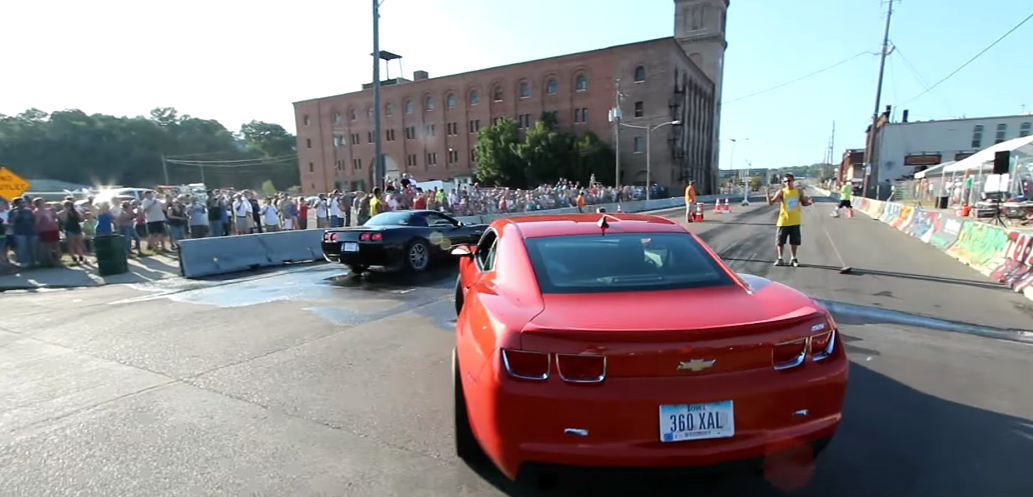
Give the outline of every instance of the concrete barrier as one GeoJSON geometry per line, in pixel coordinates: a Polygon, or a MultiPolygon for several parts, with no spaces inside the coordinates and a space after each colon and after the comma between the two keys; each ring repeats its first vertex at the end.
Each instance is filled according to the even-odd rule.
{"type": "Polygon", "coordinates": [[[179,254],[180,272],[183,277],[194,278],[244,271],[257,268],[278,266],[291,262],[306,262],[322,259],[321,242],[323,230],[297,230],[280,232],[184,240],[180,242],[179,254]]]}

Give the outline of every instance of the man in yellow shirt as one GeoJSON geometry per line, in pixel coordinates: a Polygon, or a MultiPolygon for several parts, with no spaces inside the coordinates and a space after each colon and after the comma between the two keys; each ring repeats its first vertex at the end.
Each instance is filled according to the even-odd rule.
{"type": "Polygon", "coordinates": [[[772,196],[768,188],[765,188],[766,198],[769,205],[778,202],[780,207],[777,222],[777,240],[776,245],[778,258],[773,265],[780,266],[785,265],[783,254],[785,242],[789,242],[791,249],[791,259],[790,264],[795,267],[800,266],[797,257],[798,248],[801,243],[802,236],[800,227],[801,219],[800,211],[801,207],[811,205],[814,201],[794,186],[794,175],[786,174],[783,180],[783,187],[772,196]]]}
{"type": "Polygon", "coordinates": [[[684,195],[686,206],[686,222],[693,222],[693,214],[696,201],[696,192],[694,186],[694,181],[690,180],[685,189],[684,195]]]}
{"type": "Polygon", "coordinates": [[[852,202],[851,202],[853,191],[852,185],[849,181],[842,184],[839,193],[839,197],[840,201],[836,209],[833,213],[833,217],[839,217],[839,213],[840,209],[847,208],[849,218],[853,216],[852,202]]]}
{"type": "Polygon", "coordinates": [[[372,217],[384,211],[384,206],[382,201],[380,200],[381,196],[381,190],[379,187],[375,187],[369,199],[369,216],[372,217]]]}

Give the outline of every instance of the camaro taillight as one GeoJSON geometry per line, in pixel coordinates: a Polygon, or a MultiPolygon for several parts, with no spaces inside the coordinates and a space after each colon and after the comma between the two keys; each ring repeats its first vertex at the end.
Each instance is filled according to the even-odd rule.
{"type": "Polygon", "coordinates": [[[516,378],[534,380],[543,380],[547,379],[550,371],[550,355],[546,353],[531,351],[508,349],[502,349],[502,361],[507,373],[516,378]]]}
{"type": "Polygon", "coordinates": [[[772,354],[772,361],[775,369],[787,369],[802,365],[809,354],[813,361],[820,361],[829,358],[835,350],[835,342],[837,333],[835,324],[832,318],[828,316],[824,325],[819,324],[812,327],[811,332],[818,332],[808,337],[781,343],[774,346],[772,354]]]}
{"type": "Polygon", "coordinates": [[[785,369],[795,367],[801,365],[806,358],[808,343],[808,338],[804,338],[778,344],[773,347],[773,364],[775,369],[785,369]]]}
{"type": "Polygon", "coordinates": [[[381,233],[377,232],[378,233],[362,233],[360,236],[360,241],[379,241],[383,238],[381,233]]]}
{"type": "Polygon", "coordinates": [[[598,355],[590,355],[584,354],[578,355],[556,354],[557,368],[560,377],[565,381],[581,383],[596,383],[604,380],[606,373],[606,357],[598,355]]]}

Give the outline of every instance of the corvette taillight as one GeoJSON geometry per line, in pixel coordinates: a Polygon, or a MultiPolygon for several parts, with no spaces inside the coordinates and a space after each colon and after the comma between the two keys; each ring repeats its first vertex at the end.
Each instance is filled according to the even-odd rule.
{"type": "Polygon", "coordinates": [[[804,338],[778,344],[773,347],[772,355],[773,367],[777,370],[792,368],[801,365],[806,358],[808,347],[808,338],[804,338]]]}
{"type": "Polygon", "coordinates": [[[604,380],[606,373],[606,356],[581,354],[579,355],[557,354],[556,358],[558,375],[565,381],[580,383],[596,383],[604,380]]]}
{"type": "Polygon", "coordinates": [[[507,373],[516,378],[531,380],[544,380],[548,378],[550,370],[550,355],[547,353],[532,351],[509,349],[501,349],[502,361],[507,373]]]}
{"type": "Polygon", "coordinates": [[[338,235],[335,233],[331,233],[329,236],[330,241],[332,242],[336,242],[338,238],[338,235]]]}
{"type": "Polygon", "coordinates": [[[378,232],[376,233],[362,233],[360,236],[360,241],[378,241],[382,240],[382,234],[378,232]]]}

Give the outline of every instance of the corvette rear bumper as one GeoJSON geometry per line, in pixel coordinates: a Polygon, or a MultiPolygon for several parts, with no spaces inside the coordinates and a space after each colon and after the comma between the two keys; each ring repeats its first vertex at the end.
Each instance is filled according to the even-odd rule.
{"type": "Polygon", "coordinates": [[[837,357],[827,363],[809,363],[794,371],[757,370],[710,377],[613,378],[596,385],[567,384],[555,376],[540,382],[515,380],[505,375],[487,372],[472,385],[480,402],[470,408],[471,422],[482,447],[506,476],[514,479],[524,464],[587,467],[708,467],[763,458],[770,455],[816,444],[833,436],[841,419],[848,364],[842,349],[837,357]],[[732,399],[735,409],[735,434],[731,437],[678,442],[661,442],[659,409],[661,404],[691,404],[712,402],[732,399]]]}

